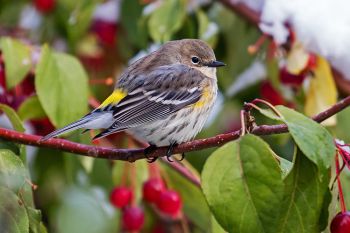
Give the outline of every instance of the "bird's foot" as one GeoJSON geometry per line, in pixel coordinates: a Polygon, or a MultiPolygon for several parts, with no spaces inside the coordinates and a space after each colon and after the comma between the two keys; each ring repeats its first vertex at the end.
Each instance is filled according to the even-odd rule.
{"type": "Polygon", "coordinates": [[[147,160],[147,162],[151,163],[155,162],[158,158],[159,157],[153,156],[148,156],[151,154],[157,149],[157,146],[153,145],[148,146],[150,147],[145,148],[144,153],[145,156],[147,160]]]}
{"type": "Polygon", "coordinates": [[[183,152],[182,151],[180,159],[177,161],[182,161],[185,157],[185,153],[183,152]]]}
{"type": "MultiPolygon", "coordinates": [[[[168,148],[168,149],[166,153],[166,155],[168,162],[173,162],[173,160],[171,158],[173,154],[174,147],[178,145],[177,143],[172,143],[168,148]]],[[[182,157],[178,160],[176,161],[182,161],[185,157],[185,153],[182,153],[181,156],[182,157]]]]}

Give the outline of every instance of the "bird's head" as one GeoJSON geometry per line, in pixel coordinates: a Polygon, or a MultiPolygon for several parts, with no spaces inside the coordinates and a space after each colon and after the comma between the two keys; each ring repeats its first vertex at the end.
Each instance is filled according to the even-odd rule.
{"type": "Polygon", "coordinates": [[[216,68],[226,65],[223,62],[217,61],[214,53],[212,49],[208,44],[201,40],[197,39],[182,39],[184,40],[171,41],[163,45],[160,51],[163,54],[169,59],[169,63],[180,63],[196,69],[203,73],[207,76],[211,78],[216,78],[216,68]]]}

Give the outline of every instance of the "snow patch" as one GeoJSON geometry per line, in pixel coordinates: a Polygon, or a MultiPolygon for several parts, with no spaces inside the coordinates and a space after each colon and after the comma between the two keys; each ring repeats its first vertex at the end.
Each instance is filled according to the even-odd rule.
{"type": "Polygon", "coordinates": [[[324,57],[350,81],[350,54],[348,51],[350,44],[350,15],[348,11],[350,8],[350,1],[346,0],[335,0],[331,1],[327,0],[266,0],[262,10],[260,27],[262,31],[273,36],[275,41],[279,44],[285,43],[289,34],[286,24],[290,25],[294,31],[298,40],[300,40],[308,51],[319,54],[324,57]]]}

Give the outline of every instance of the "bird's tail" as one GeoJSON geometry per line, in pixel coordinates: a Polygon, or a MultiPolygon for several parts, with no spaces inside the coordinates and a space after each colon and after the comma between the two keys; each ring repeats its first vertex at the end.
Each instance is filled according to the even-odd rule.
{"type": "Polygon", "coordinates": [[[52,132],[49,134],[40,139],[40,141],[45,141],[51,138],[56,137],[64,133],[83,128],[88,129],[108,128],[113,122],[113,114],[110,112],[92,112],[79,120],[68,125],[62,128],[52,132]]]}

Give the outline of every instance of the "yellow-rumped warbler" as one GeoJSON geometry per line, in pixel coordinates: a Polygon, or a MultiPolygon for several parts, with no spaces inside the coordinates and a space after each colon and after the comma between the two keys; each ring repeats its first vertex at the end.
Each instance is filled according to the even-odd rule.
{"type": "Polygon", "coordinates": [[[81,128],[90,129],[105,128],[102,132],[94,137],[94,139],[100,138],[119,131],[128,130],[138,138],[147,141],[152,147],[169,146],[167,156],[171,156],[173,145],[192,140],[202,128],[216,99],[217,85],[216,68],[226,64],[216,61],[214,52],[205,42],[195,39],[185,39],[166,43],[156,51],[138,60],[129,66],[119,79],[113,93],[97,108],[79,120],[65,127],[47,135],[41,140],[46,140],[66,132],[81,128]]]}

